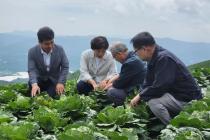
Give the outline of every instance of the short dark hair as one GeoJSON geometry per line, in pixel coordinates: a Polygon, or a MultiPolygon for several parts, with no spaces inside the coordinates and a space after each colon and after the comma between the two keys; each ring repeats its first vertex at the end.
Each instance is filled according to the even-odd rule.
{"type": "Polygon", "coordinates": [[[130,42],[133,43],[133,47],[137,49],[140,49],[144,46],[150,46],[155,44],[156,43],[154,37],[148,32],[142,32],[138,34],[133,37],[130,42]]]}
{"type": "Polygon", "coordinates": [[[102,49],[102,48],[106,50],[107,49],[108,49],[109,44],[106,38],[107,37],[102,36],[98,36],[94,38],[91,40],[91,49],[94,50],[98,49],[102,49]]]}
{"type": "Polygon", "coordinates": [[[47,27],[42,27],[42,29],[41,27],[37,33],[37,36],[40,43],[44,41],[47,41],[55,39],[54,38],[54,32],[51,28],[47,27]]]}

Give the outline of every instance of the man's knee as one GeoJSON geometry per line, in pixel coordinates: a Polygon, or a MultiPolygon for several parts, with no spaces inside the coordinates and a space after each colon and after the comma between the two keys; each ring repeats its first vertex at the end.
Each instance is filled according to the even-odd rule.
{"type": "Polygon", "coordinates": [[[111,89],[108,89],[106,94],[109,98],[114,97],[115,93],[115,90],[113,88],[109,88],[111,89]]]}
{"type": "Polygon", "coordinates": [[[155,115],[161,112],[167,108],[163,108],[165,107],[157,100],[159,99],[152,99],[148,101],[148,105],[150,109],[155,115]]]}
{"type": "Polygon", "coordinates": [[[107,92],[107,96],[110,97],[119,98],[117,99],[121,98],[119,99],[125,99],[126,98],[126,94],[125,91],[113,88],[110,88],[107,92]]]}
{"type": "Polygon", "coordinates": [[[84,87],[82,83],[80,82],[77,83],[77,88],[78,92],[81,92],[82,91],[84,87]]]}
{"type": "Polygon", "coordinates": [[[148,102],[149,107],[155,107],[158,103],[159,105],[159,101],[156,99],[150,99],[148,102]]]}
{"type": "Polygon", "coordinates": [[[108,93],[106,93],[110,101],[111,100],[115,105],[116,106],[118,106],[123,105],[126,98],[126,93],[122,90],[117,89],[113,88],[111,88],[106,92],[108,93]]]}
{"type": "Polygon", "coordinates": [[[89,84],[83,81],[79,81],[77,84],[77,90],[79,94],[83,94],[82,93],[86,94],[93,90],[92,86],[89,84]]]}
{"type": "Polygon", "coordinates": [[[152,99],[148,101],[148,104],[150,109],[156,117],[160,119],[161,120],[163,124],[168,124],[171,118],[169,113],[166,107],[162,104],[160,102],[158,99],[152,99]]]}

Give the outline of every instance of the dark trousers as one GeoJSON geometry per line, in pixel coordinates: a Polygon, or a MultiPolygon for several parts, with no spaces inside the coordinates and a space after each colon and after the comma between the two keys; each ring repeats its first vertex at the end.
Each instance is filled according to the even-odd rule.
{"type": "MultiPolygon", "coordinates": [[[[51,80],[41,81],[41,80],[37,82],[39,83],[37,83],[40,88],[40,90],[41,92],[46,91],[50,97],[55,98],[56,96],[56,86],[51,80]]],[[[32,87],[30,83],[29,82],[29,88],[31,92],[32,87]]]]}
{"type": "Polygon", "coordinates": [[[88,83],[83,81],[79,81],[77,84],[77,90],[79,94],[82,94],[89,95],[87,94],[93,90],[93,86],[92,85],[88,83]]]}
{"type": "Polygon", "coordinates": [[[114,104],[114,106],[120,106],[124,105],[125,99],[126,101],[127,93],[126,91],[122,89],[119,89],[112,87],[108,89],[107,93],[106,93],[110,101],[112,101],[114,104]]]}

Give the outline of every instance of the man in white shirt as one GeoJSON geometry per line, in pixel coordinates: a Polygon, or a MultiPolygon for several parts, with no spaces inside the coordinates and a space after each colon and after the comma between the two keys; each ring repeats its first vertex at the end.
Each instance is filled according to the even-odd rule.
{"type": "Polygon", "coordinates": [[[77,89],[80,94],[84,94],[87,95],[90,91],[100,89],[104,89],[108,83],[109,85],[111,81],[112,82],[111,78],[117,74],[116,65],[114,60],[110,52],[107,51],[109,45],[107,40],[104,36],[99,36],[94,38],[91,41],[91,49],[86,50],[82,53],[80,63],[80,74],[77,85],[77,89]]]}

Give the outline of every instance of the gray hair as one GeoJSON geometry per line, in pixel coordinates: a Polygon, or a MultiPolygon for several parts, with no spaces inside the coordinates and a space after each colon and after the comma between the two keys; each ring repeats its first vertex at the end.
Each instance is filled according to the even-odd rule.
{"type": "Polygon", "coordinates": [[[126,52],[128,49],[125,44],[124,44],[120,42],[117,42],[113,43],[110,47],[110,51],[112,54],[116,54],[120,52],[126,52]]]}

